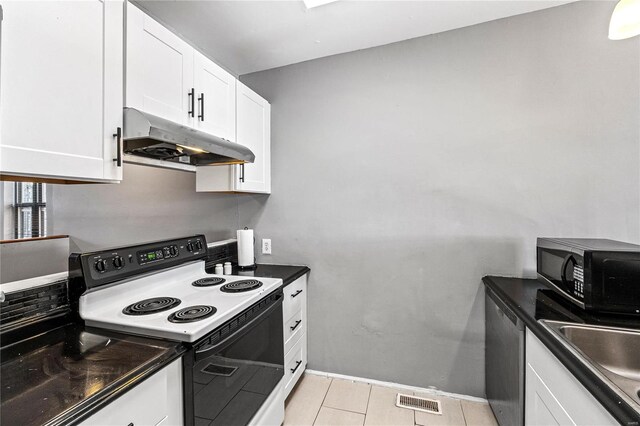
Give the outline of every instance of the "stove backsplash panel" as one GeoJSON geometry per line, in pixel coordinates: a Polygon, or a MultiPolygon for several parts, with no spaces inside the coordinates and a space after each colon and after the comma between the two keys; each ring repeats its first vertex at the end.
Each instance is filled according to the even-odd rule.
{"type": "Polygon", "coordinates": [[[238,248],[237,242],[232,242],[222,245],[220,245],[208,248],[208,256],[206,260],[207,267],[220,263],[231,262],[234,266],[237,265],[237,251],[238,253],[237,246],[238,248]]]}
{"type": "Polygon", "coordinates": [[[5,294],[5,301],[0,304],[0,327],[2,328],[20,321],[34,317],[45,315],[53,311],[56,311],[69,306],[67,287],[68,281],[65,279],[50,284],[13,292],[5,294]]]}

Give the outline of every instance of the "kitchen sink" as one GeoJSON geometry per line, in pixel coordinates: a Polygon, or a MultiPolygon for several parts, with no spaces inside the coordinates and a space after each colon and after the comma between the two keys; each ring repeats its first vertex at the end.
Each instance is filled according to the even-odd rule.
{"type": "Polygon", "coordinates": [[[622,398],[640,412],[640,355],[640,330],[634,330],[600,326],[584,325],[548,320],[539,320],[553,335],[622,398]]]}

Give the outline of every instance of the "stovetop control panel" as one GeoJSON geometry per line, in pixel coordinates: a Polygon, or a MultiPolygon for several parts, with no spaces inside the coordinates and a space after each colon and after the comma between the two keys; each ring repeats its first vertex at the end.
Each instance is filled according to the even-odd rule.
{"type": "Polygon", "coordinates": [[[204,234],[196,236],[132,246],[80,254],[72,254],[69,261],[70,276],[83,280],[87,289],[89,289],[138,275],[178,265],[187,262],[207,258],[207,246],[204,234]]]}

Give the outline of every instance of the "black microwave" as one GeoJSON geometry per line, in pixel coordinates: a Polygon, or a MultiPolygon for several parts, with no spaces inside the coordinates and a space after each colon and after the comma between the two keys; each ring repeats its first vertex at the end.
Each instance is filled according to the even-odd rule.
{"type": "Polygon", "coordinates": [[[537,238],[537,269],[538,277],[562,296],[587,311],[632,314],[640,314],[640,245],[604,239],[552,238],[537,238]]]}

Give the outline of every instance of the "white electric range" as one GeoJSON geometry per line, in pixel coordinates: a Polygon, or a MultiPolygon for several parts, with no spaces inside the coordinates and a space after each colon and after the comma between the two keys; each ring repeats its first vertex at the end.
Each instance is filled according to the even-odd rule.
{"type": "Polygon", "coordinates": [[[236,276],[210,275],[206,273],[204,260],[200,260],[151,275],[127,281],[114,286],[86,293],[80,297],[79,306],[80,315],[87,325],[111,329],[129,333],[193,343],[282,285],[282,279],[266,278],[257,278],[247,279],[236,276]]]}
{"type": "Polygon", "coordinates": [[[284,363],[282,324],[282,279],[271,278],[213,275],[205,272],[206,241],[203,235],[80,254],[70,256],[70,273],[69,290],[72,307],[87,326],[104,328],[121,332],[182,342],[188,350],[183,357],[184,424],[281,424],[284,417],[283,379],[284,363]]]}

